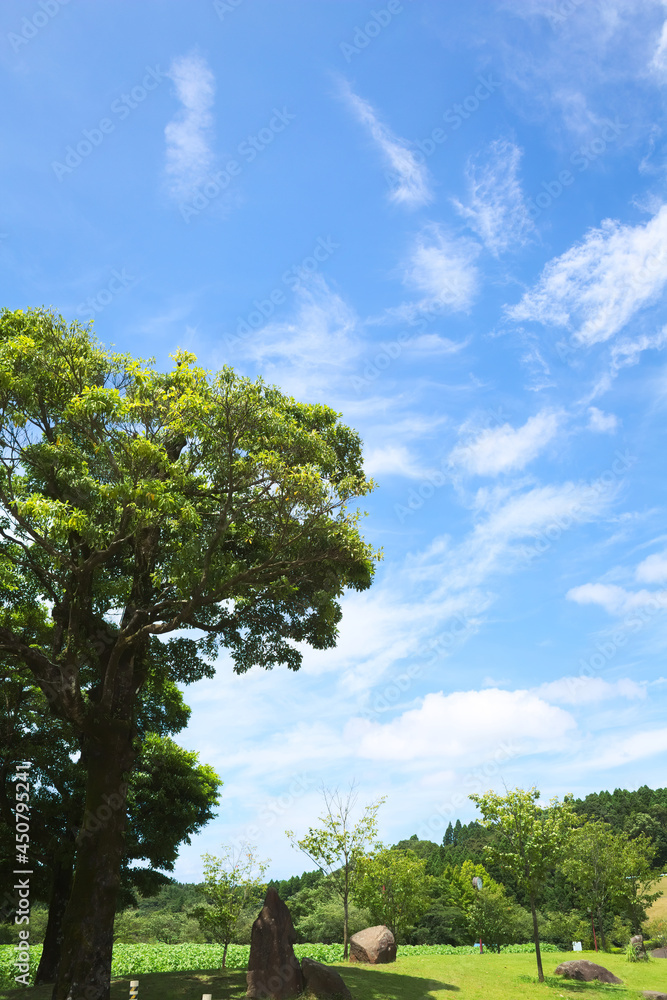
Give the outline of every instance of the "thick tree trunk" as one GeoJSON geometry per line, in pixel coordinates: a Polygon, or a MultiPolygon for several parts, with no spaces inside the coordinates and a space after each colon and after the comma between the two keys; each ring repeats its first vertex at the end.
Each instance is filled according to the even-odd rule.
{"type": "Polygon", "coordinates": [[[98,723],[86,743],[87,787],[84,819],[77,843],[77,857],[72,890],[64,918],[62,953],[52,1000],[109,1000],[114,920],[124,846],[124,834],[126,819],[126,777],[134,758],[130,726],[124,723],[105,720],[98,723]]]}
{"type": "Polygon", "coordinates": [[[49,904],[48,918],[41,956],[35,979],[36,985],[55,982],[62,948],[63,936],[63,921],[66,908],[71,892],[74,872],[73,868],[74,862],[72,857],[56,861],[54,871],[49,904]]]}
{"type": "Polygon", "coordinates": [[[539,933],[536,906],[534,894],[531,892],[530,897],[530,901],[533,924],[533,929],[538,975],[538,982],[544,982],[544,976],[541,957],[539,933]]]}

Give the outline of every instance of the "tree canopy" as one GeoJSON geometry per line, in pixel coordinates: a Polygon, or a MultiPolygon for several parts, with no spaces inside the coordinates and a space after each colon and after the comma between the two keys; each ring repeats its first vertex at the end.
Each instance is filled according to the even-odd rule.
{"type": "MultiPolygon", "coordinates": [[[[0,606],[0,655],[29,669],[57,716],[73,726],[86,771],[86,810],[94,815],[110,797],[123,794],[139,748],[135,741],[137,704],[150,672],[149,646],[155,637],[193,629],[197,638],[175,637],[190,681],[198,678],[220,645],[229,649],[237,671],[282,664],[298,669],[304,642],[321,650],[335,645],[343,589],[363,590],[371,584],[376,556],[359,534],[359,516],[348,504],[373,489],[363,474],[360,438],[327,406],[297,403],[276,388],[238,376],[228,367],[214,375],[197,366],[194,355],[178,351],[167,373],[129,355],[105,350],[89,329],[41,309],[0,314],[0,573],[4,595],[23,595],[18,604],[9,597],[0,606]]],[[[104,1000],[108,996],[114,915],[123,853],[125,810],[120,808],[77,851],[76,872],[67,911],[55,1000],[104,1000]]]]}

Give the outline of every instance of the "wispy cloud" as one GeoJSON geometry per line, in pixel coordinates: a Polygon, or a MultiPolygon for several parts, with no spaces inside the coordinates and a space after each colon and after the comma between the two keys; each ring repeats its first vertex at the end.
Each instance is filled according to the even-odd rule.
{"type": "Polygon", "coordinates": [[[661,293],[667,281],[667,205],[663,205],[657,214],[645,225],[624,226],[613,220],[605,220],[599,228],[590,231],[581,242],[547,264],[536,286],[525,294],[518,304],[507,309],[509,316],[518,321],[536,321],[542,324],[573,329],[575,339],[585,345],[606,341],[620,331],[640,309],[655,301],[661,293]]]}
{"type": "Polygon", "coordinates": [[[568,599],[580,604],[591,604],[600,606],[611,615],[621,615],[645,607],[653,608],[660,607],[667,608],[667,593],[663,591],[654,592],[643,589],[639,591],[630,591],[616,584],[588,583],[570,589],[566,595],[568,599]]]}
{"type": "Polygon", "coordinates": [[[452,199],[456,208],[493,254],[497,255],[516,245],[522,246],[529,242],[535,230],[535,226],[528,213],[518,175],[522,151],[513,143],[505,139],[497,139],[491,143],[485,156],[469,160],[466,173],[469,191],[469,202],[466,206],[456,199],[452,199]]]}
{"type": "Polygon", "coordinates": [[[589,416],[588,429],[597,433],[612,433],[617,429],[618,423],[617,417],[613,414],[606,414],[595,406],[591,406],[588,410],[589,416]]]}
{"type": "Polygon", "coordinates": [[[437,310],[466,311],[474,301],[479,285],[479,274],[475,263],[480,251],[479,244],[471,240],[450,238],[435,223],[424,228],[417,239],[404,271],[404,282],[426,296],[417,306],[418,310],[437,310]]]}
{"type": "Polygon", "coordinates": [[[539,454],[555,435],[558,429],[560,419],[558,414],[546,411],[541,411],[516,430],[508,422],[499,427],[486,429],[467,443],[463,443],[454,448],[450,455],[450,461],[470,474],[495,476],[503,472],[521,470],[539,454]]]}
{"type": "Polygon", "coordinates": [[[177,96],[183,107],[173,120],[165,126],[166,150],[166,175],[170,194],[180,200],[186,198],[205,178],[210,171],[213,161],[213,154],[210,146],[213,120],[211,112],[215,91],[215,78],[204,58],[194,52],[173,60],[168,73],[175,85],[177,96]]]}
{"type": "Polygon", "coordinates": [[[380,121],[376,112],[370,103],[354,93],[346,82],[342,86],[342,93],[347,103],[357,118],[367,129],[380,150],[394,178],[394,186],[390,194],[391,201],[411,207],[416,207],[428,203],[432,198],[429,181],[429,176],[426,167],[418,162],[407,141],[397,136],[385,125],[380,121]]]}
{"type": "Polygon", "coordinates": [[[600,677],[593,677],[582,675],[574,677],[564,677],[554,681],[545,683],[534,689],[536,694],[547,701],[575,705],[595,703],[612,699],[623,698],[630,700],[641,700],[646,698],[647,692],[647,684],[639,684],[633,680],[626,678],[613,682],[607,681],[600,677]]]}

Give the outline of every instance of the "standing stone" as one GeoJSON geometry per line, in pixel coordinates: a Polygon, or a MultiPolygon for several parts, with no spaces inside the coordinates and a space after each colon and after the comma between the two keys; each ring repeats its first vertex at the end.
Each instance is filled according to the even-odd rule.
{"type": "Polygon", "coordinates": [[[362,930],[350,938],[350,951],[349,958],[350,962],[359,962],[371,964],[381,964],[395,961],[397,950],[394,935],[386,925],[379,925],[362,930]]]}
{"type": "Polygon", "coordinates": [[[289,910],[274,888],[268,888],[263,907],[252,926],[250,952],[247,976],[247,997],[274,1000],[285,1000],[303,991],[304,982],[299,963],[294,953],[293,946],[296,941],[296,936],[289,910]]]}

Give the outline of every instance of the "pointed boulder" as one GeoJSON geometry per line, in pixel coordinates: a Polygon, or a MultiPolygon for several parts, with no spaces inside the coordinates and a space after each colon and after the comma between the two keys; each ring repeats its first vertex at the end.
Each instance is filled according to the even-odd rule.
{"type": "Polygon", "coordinates": [[[250,953],[247,977],[247,997],[259,1000],[285,1000],[302,992],[304,983],[300,965],[294,953],[293,946],[296,941],[296,935],[289,910],[274,888],[268,888],[263,907],[252,927],[250,953]]]}

